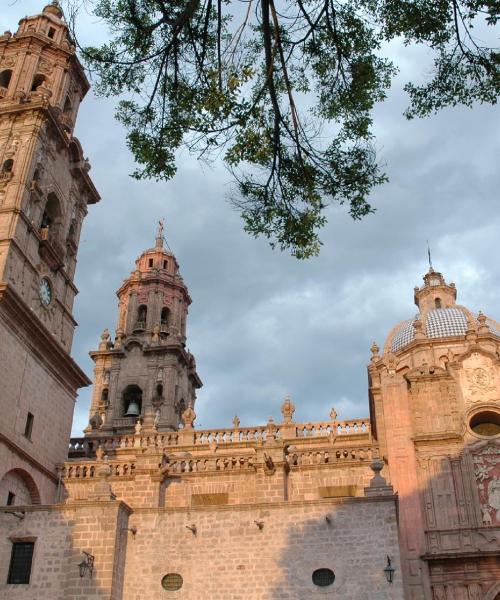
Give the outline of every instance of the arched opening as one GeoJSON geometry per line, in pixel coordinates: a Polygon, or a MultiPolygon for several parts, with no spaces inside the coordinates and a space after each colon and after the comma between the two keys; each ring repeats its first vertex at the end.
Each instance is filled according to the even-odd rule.
{"type": "Polygon", "coordinates": [[[163,396],[163,384],[159,383],[156,387],[156,395],[158,399],[162,398],[163,396]]]}
{"type": "Polygon", "coordinates": [[[39,87],[43,85],[43,84],[46,80],[45,76],[41,74],[36,74],[34,77],[32,84],[31,89],[32,92],[36,91],[39,87]]]}
{"type": "Polygon", "coordinates": [[[143,330],[146,328],[147,314],[147,306],[145,305],[140,305],[138,308],[137,315],[137,319],[135,329],[138,330],[143,330]]]}
{"type": "Polygon", "coordinates": [[[163,307],[161,311],[161,316],[160,320],[161,330],[163,331],[167,329],[169,324],[170,314],[168,307],[163,307]]]}
{"type": "Polygon", "coordinates": [[[60,220],[61,212],[59,200],[54,193],[49,193],[47,201],[44,211],[41,218],[40,229],[46,231],[47,235],[51,238],[57,237],[57,228],[60,220]]]}
{"type": "Polygon", "coordinates": [[[26,506],[36,504],[41,504],[40,495],[36,484],[32,476],[26,471],[22,469],[12,469],[4,475],[0,482],[0,505],[26,506]]]}
{"type": "Polygon", "coordinates": [[[442,308],[441,298],[435,298],[435,308],[440,309],[438,308],[442,308]]]}
{"type": "Polygon", "coordinates": [[[5,160],[2,166],[2,174],[9,173],[10,173],[13,171],[13,167],[14,163],[13,159],[9,159],[5,160]]]}
{"type": "Polygon", "coordinates": [[[181,399],[181,400],[178,405],[178,413],[179,417],[182,417],[182,415],[186,409],[186,405],[184,399],[181,399]]]}
{"type": "Polygon", "coordinates": [[[63,125],[66,129],[70,130],[72,126],[72,104],[69,96],[67,96],[65,102],[63,110],[63,114],[61,116],[61,121],[63,125]]]}
{"type": "Polygon", "coordinates": [[[109,392],[108,388],[104,388],[101,393],[101,403],[105,406],[107,406],[109,401],[109,392]]]}
{"type": "Polygon", "coordinates": [[[50,39],[54,39],[55,34],[56,32],[55,28],[51,27],[49,27],[47,34],[47,35],[50,39]]]}
{"type": "Polygon", "coordinates": [[[12,76],[12,70],[8,69],[3,71],[0,74],[0,88],[4,88],[6,89],[9,87],[12,76]]]}
{"type": "Polygon", "coordinates": [[[122,399],[123,416],[137,417],[140,416],[142,409],[142,391],[140,387],[136,384],[132,384],[127,386],[123,392],[122,399]]]}

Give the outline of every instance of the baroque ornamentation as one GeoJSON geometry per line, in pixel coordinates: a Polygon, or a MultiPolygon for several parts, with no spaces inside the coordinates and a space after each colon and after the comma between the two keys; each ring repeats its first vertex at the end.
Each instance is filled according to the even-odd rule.
{"type": "Polygon", "coordinates": [[[490,368],[477,367],[472,369],[467,369],[466,374],[469,385],[469,390],[472,395],[494,391],[494,386],[492,385],[493,377],[490,368]]]}
{"type": "Polygon", "coordinates": [[[488,445],[473,456],[475,475],[478,488],[481,506],[483,525],[500,525],[500,454],[497,445],[488,445]]]}

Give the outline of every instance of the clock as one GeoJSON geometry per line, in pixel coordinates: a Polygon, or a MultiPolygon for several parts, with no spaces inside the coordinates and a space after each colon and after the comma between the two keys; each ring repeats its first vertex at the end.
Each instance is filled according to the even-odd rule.
{"type": "Polygon", "coordinates": [[[50,283],[47,278],[42,278],[39,285],[39,295],[41,302],[43,306],[48,306],[52,299],[52,291],[50,283]]]}

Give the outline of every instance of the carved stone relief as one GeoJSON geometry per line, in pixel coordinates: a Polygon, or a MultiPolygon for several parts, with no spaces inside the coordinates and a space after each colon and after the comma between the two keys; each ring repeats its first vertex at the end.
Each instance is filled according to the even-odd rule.
{"type": "Polygon", "coordinates": [[[487,526],[493,525],[496,526],[500,525],[500,448],[495,444],[491,444],[486,446],[481,450],[474,454],[473,458],[475,475],[479,493],[483,524],[487,526]]]}
{"type": "Polygon", "coordinates": [[[491,399],[498,393],[494,391],[498,389],[497,370],[492,361],[489,357],[476,353],[474,353],[463,362],[463,369],[460,376],[463,393],[465,399],[468,404],[491,399]]]}

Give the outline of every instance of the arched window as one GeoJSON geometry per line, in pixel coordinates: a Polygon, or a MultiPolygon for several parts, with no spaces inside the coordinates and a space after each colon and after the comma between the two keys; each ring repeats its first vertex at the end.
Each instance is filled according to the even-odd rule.
{"type": "Polygon", "coordinates": [[[13,159],[8,159],[6,160],[5,160],[2,166],[2,173],[10,173],[13,171],[13,167],[14,163],[13,159]]]}
{"type": "Polygon", "coordinates": [[[45,76],[41,74],[35,74],[31,88],[32,92],[37,90],[46,80],[45,76]]]}
{"type": "Polygon", "coordinates": [[[157,398],[162,398],[163,396],[163,384],[159,383],[156,387],[156,394],[157,398]]]}
{"type": "Polygon", "coordinates": [[[179,414],[180,418],[186,409],[186,407],[184,399],[181,399],[181,400],[178,405],[178,416],[179,414]]]}
{"type": "Polygon", "coordinates": [[[126,387],[123,392],[122,397],[122,411],[123,416],[129,416],[136,417],[140,416],[142,409],[142,391],[140,387],[135,384],[131,384],[126,387]]]}
{"type": "Polygon", "coordinates": [[[145,305],[140,305],[138,308],[137,316],[137,320],[135,325],[135,329],[138,330],[143,330],[146,328],[147,314],[147,306],[145,305]]]}
{"type": "Polygon", "coordinates": [[[47,229],[50,237],[54,239],[57,237],[57,230],[60,220],[61,212],[59,200],[55,194],[51,192],[48,196],[47,200],[40,224],[40,229],[47,229]]]}
{"type": "Polygon", "coordinates": [[[50,39],[54,39],[55,34],[56,32],[55,28],[51,27],[49,27],[47,34],[47,35],[50,39]]]}
{"type": "Polygon", "coordinates": [[[71,130],[73,124],[72,115],[72,104],[69,96],[67,96],[65,102],[63,110],[63,114],[61,116],[61,122],[63,126],[69,131],[71,130]]]}
{"type": "Polygon", "coordinates": [[[0,481],[0,505],[18,505],[16,506],[39,504],[41,503],[40,495],[38,489],[34,480],[30,474],[22,469],[16,468],[7,472],[0,481]]]}
{"type": "Polygon", "coordinates": [[[108,388],[104,388],[102,391],[101,396],[101,403],[105,405],[107,405],[109,400],[109,392],[108,388]]]}
{"type": "Polygon", "coordinates": [[[3,71],[0,74],[0,87],[7,89],[9,86],[11,80],[12,74],[12,70],[8,69],[3,71]]]}
{"type": "Polygon", "coordinates": [[[441,299],[439,298],[435,298],[435,308],[439,309],[440,308],[442,307],[441,299]]]}
{"type": "Polygon", "coordinates": [[[162,326],[168,326],[169,322],[170,311],[169,311],[168,307],[163,307],[161,313],[161,321],[160,321],[162,326]]]}

